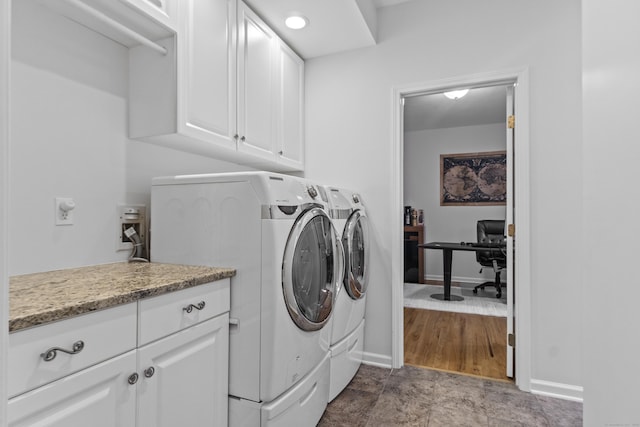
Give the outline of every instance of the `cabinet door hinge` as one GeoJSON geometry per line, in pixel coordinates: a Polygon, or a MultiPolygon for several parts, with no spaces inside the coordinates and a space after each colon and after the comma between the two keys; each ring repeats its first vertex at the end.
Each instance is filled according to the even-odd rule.
{"type": "Polygon", "coordinates": [[[507,233],[509,237],[515,237],[515,224],[509,224],[508,226],[507,233]]]}
{"type": "Polygon", "coordinates": [[[508,334],[508,346],[513,347],[515,347],[515,335],[513,333],[509,333],[511,334],[508,334]]]}
{"type": "Polygon", "coordinates": [[[509,129],[514,129],[515,127],[515,116],[513,115],[509,115],[507,119],[507,125],[509,129]]]}

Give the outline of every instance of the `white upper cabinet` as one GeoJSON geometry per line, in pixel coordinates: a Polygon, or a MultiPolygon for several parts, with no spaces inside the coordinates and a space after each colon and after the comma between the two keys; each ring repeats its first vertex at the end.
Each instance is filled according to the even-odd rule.
{"type": "Polygon", "coordinates": [[[171,29],[175,29],[177,26],[177,2],[181,0],[119,0],[136,10],[150,17],[160,23],[171,29]]]}
{"type": "Polygon", "coordinates": [[[130,117],[129,137],[162,144],[176,149],[214,156],[232,153],[236,150],[235,131],[235,26],[229,26],[227,22],[235,22],[236,7],[235,0],[183,0],[180,4],[178,32],[177,38],[172,37],[159,42],[170,52],[164,57],[141,47],[130,48],[130,71],[129,81],[130,87],[129,111],[130,117]]]}
{"type": "Polygon", "coordinates": [[[291,167],[302,170],[304,165],[304,61],[285,44],[280,41],[277,54],[279,75],[278,88],[278,96],[279,106],[277,147],[278,161],[291,167]]]}
{"type": "Polygon", "coordinates": [[[236,0],[184,0],[179,2],[177,35],[157,42],[169,51],[166,57],[138,46],[130,49],[130,137],[167,146],[180,150],[274,171],[303,171],[303,138],[302,111],[303,63],[256,14],[243,3],[236,0]]]}
{"type": "Polygon", "coordinates": [[[238,6],[238,103],[238,132],[239,138],[238,149],[268,159],[275,161],[276,151],[276,126],[275,119],[277,111],[276,64],[275,52],[277,40],[275,33],[251,10],[241,1],[238,6]]]}
{"type": "Polygon", "coordinates": [[[243,3],[238,5],[238,150],[276,163],[289,170],[304,170],[304,141],[303,114],[304,96],[304,61],[292,50],[250,9],[243,3]]]}
{"type": "Polygon", "coordinates": [[[185,127],[178,131],[194,138],[216,142],[235,147],[234,135],[235,127],[235,27],[226,24],[235,21],[235,2],[231,0],[184,0],[178,45],[178,98],[183,95],[178,106],[178,123],[185,127]]]}

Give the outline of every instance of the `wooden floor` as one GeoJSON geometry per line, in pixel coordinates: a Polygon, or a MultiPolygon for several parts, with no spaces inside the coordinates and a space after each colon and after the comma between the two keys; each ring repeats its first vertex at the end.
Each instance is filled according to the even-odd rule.
{"type": "Polygon", "coordinates": [[[506,318],[409,308],[404,307],[404,344],[405,364],[449,371],[502,380],[511,380],[505,375],[506,369],[506,318]]]}

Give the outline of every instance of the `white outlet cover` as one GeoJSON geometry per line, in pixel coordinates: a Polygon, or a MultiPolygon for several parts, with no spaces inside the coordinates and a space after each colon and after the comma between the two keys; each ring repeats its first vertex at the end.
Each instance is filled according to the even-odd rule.
{"type": "Polygon", "coordinates": [[[55,197],[55,225],[74,225],[74,209],[66,210],[62,209],[61,206],[67,205],[75,205],[73,198],[65,197],[55,197]]]}

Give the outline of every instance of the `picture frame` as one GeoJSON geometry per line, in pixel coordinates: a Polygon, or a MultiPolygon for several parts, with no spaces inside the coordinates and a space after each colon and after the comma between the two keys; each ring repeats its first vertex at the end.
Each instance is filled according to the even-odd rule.
{"type": "Polygon", "coordinates": [[[506,170],[506,151],[492,151],[486,152],[445,154],[440,154],[440,206],[485,206],[506,205],[506,185],[507,181],[506,170]]]}

